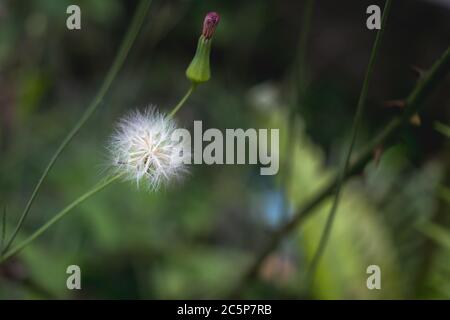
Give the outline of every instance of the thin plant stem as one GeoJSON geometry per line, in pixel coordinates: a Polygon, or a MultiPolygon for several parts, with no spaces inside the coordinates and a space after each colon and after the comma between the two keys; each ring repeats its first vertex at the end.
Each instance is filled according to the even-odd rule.
{"type": "Polygon", "coordinates": [[[21,228],[26,218],[37,195],[43,182],[52,168],[59,156],[99,106],[112,84],[123,64],[144,22],[152,0],[141,0],[138,6],[126,35],[123,40],[115,59],[108,72],[98,92],[81,117],[59,146],[47,165],[43,173],[35,187],[18,222],[18,223],[2,252],[3,254],[9,249],[21,228]]]}
{"type": "MultiPolygon", "coordinates": [[[[294,93],[291,105],[288,111],[288,121],[286,130],[287,140],[286,149],[289,153],[294,148],[295,140],[292,136],[295,128],[295,117],[298,106],[301,105],[305,89],[306,60],[307,45],[309,37],[312,17],[314,9],[315,0],[307,0],[304,9],[298,48],[297,49],[298,54],[295,63],[293,82],[294,93]]],[[[285,211],[282,215],[286,215],[288,206],[287,203],[287,195],[289,188],[292,165],[291,157],[288,156],[284,162],[284,168],[280,179],[282,188],[284,188],[285,193],[284,198],[285,206],[284,204],[285,211]]]]}
{"type": "Polygon", "coordinates": [[[65,216],[73,209],[83,202],[97,193],[121,177],[124,174],[118,174],[108,179],[94,187],[90,190],[85,193],[60,211],[47,222],[32,234],[24,240],[19,244],[8,251],[0,258],[0,263],[2,263],[16,254],[33,241],[41,235],[52,226],[59,221],[65,216]]]}
{"type": "MultiPolygon", "coordinates": [[[[298,46],[298,50],[297,63],[295,75],[296,76],[295,83],[295,97],[294,99],[297,104],[302,101],[305,90],[305,81],[307,73],[306,66],[306,60],[308,44],[308,40],[310,39],[310,34],[312,19],[314,12],[315,0],[307,0],[304,7],[303,22],[301,28],[300,37],[298,46]]],[[[295,111],[294,105],[291,111],[295,111]]]]}
{"type": "Polygon", "coordinates": [[[193,82],[185,95],[172,110],[168,115],[171,118],[176,114],[185,103],[192,94],[196,88],[198,86],[194,83],[193,82]]]}
{"type": "Polygon", "coordinates": [[[312,284],[313,278],[321,258],[325,251],[331,232],[339,204],[342,186],[344,181],[358,133],[366,103],[369,86],[374,70],[374,66],[377,60],[379,53],[391,6],[393,0],[386,0],[382,19],[381,28],[378,32],[372,50],[362,88],[353,122],[351,137],[350,143],[343,163],[338,175],[338,180],[332,205],[317,249],[314,255],[311,263],[306,273],[310,284],[312,284]]]}
{"type": "MultiPolygon", "coordinates": [[[[373,156],[373,151],[376,147],[385,142],[391,137],[398,133],[402,126],[409,123],[409,115],[416,113],[442,80],[448,75],[450,68],[450,48],[449,46],[439,60],[437,60],[412,91],[406,100],[406,108],[403,115],[394,118],[383,127],[380,131],[361,151],[356,159],[349,167],[345,174],[345,181],[356,174],[360,173],[373,156]]],[[[270,253],[277,248],[285,236],[289,234],[302,224],[307,218],[317,211],[313,211],[332,194],[336,187],[338,182],[338,177],[336,177],[323,187],[299,208],[295,212],[291,219],[274,232],[270,238],[256,254],[255,257],[245,270],[235,286],[230,291],[229,297],[234,298],[238,297],[248,282],[255,277],[262,264],[270,253]]]]}

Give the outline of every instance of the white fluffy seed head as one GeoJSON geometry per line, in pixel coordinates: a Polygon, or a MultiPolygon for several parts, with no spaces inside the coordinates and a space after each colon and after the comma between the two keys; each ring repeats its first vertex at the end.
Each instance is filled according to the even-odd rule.
{"type": "Polygon", "coordinates": [[[191,156],[181,150],[189,150],[183,146],[183,140],[179,141],[172,139],[172,134],[177,128],[174,120],[159,112],[154,107],[149,107],[144,112],[136,111],[132,112],[119,120],[116,130],[111,139],[109,148],[111,153],[112,164],[118,173],[123,173],[127,180],[134,180],[138,185],[142,182],[152,190],[158,189],[162,184],[166,184],[173,181],[178,181],[187,171],[185,160],[191,156]]]}

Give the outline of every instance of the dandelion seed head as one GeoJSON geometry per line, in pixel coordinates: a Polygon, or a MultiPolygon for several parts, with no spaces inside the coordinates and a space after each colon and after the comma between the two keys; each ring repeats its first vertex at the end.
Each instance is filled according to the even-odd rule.
{"type": "Polygon", "coordinates": [[[178,181],[188,171],[184,161],[190,157],[183,145],[186,142],[182,139],[177,141],[171,137],[177,128],[175,121],[167,116],[157,111],[152,106],[143,111],[135,111],[130,113],[121,119],[117,125],[116,130],[111,139],[109,147],[113,166],[118,173],[123,173],[127,180],[135,180],[138,186],[143,183],[153,190],[157,189],[162,185],[174,181],[178,181]]]}

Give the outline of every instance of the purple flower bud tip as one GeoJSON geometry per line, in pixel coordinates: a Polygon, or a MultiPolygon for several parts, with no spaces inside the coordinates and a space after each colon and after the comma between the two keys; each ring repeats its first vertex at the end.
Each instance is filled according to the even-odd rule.
{"type": "Polygon", "coordinates": [[[213,35],[218,24],[220,20],[220,17],[218,13],[214,12],[209,12],[206,16],[204,20],[203,27],[202,35],[207,39],[210,39],[213,35]]]}

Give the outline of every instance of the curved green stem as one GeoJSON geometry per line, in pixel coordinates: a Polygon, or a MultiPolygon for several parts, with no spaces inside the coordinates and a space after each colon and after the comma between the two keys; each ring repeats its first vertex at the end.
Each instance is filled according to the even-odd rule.
{"type": "Polygon", "coordinates": [[[179,102],[172,110],[168,115],[169,117],[173,117],[185,103],[192,94],[193,93],[197,86],[195,83],[192,83],[189,89],[182,99],[179,102]]]}
{"type": "Polygon", "coordinates": [[[98,92],[82,116],[72,129],[64,139],[50,160],[34,189],[20,218],[17,225],[14,230],[5,247],[2,251],[3,254],[9,249],[21,228],[39,191],[42,184],[51,169],[61,153],[91,116],[98,107],[109,89],[118,72],[121,68],[136,38],[138,33],[142,26],[152,0],[141,0],[137,8],[129,28],[114,61],[105,78],[98,92]]]}
{"type": "Polygon", "coordinates": [[[60,211],[52,218],[41,227],[15,247],[5,253],[0,259],[0,263],[2,263],[11,257],[16,254],[33,241],[42,234],[53,225],[63,218],[64,216],[81,203],[100,191],[121,177],[124,174],[120,174],[110,178],[99,184],[78,198],[70,204],[60,211]]]}
{"type": "Polygon", "coordinates": [[[311,283],[321,258],[324,252],[329,239],[332,227],[336,214],[339,203],[342,186],[346,176],[350,160],[357,136],[359,126],[361,122],[363,112],[365,108],[370,80],[373,74],[374,66],[380,50],[382,40],[392,1],[393,0],[386,0],[385,6],[383,12],[381,29],[377,33],[374,45],[372,50],[362,88],[357,107],[353,123],[350,143],[343,163],[338,175],[338,180],[332,205],[317,249],[307,272],[308,278],[311,283]]]}

